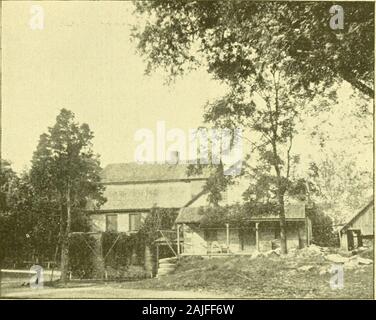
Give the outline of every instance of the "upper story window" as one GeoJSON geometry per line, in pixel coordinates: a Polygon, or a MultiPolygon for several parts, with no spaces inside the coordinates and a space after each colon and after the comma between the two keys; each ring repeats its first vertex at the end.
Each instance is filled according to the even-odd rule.
{"type": "Polygon", "coordinates": [[[141,225],[141,214],[139,213],[130,213],[129,216],[129,231],[138,231],[140,229],[141,225]]]}
{"type": "Polygon", "coordinates": [[[106,215],[106,231],[113,232],[117,232],[118,230],[118,218],[117,214],[108,214],[110,215],[106,215]]]}

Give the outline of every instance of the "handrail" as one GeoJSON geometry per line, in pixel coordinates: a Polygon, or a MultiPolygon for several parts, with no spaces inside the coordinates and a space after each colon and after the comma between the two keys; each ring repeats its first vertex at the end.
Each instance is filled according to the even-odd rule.
{"type": "Polygon", "coordinates": [[[177,253],[175,251],[172,246],[172,244],[171,244],[169,239],[167,238],[163,232],[168,231],[166,230],[158,230],[161,234],[162,236],[165,240],[167,244],[170,248],[172,252],[173,252],[176,257],[178,257],[177,253]]]}

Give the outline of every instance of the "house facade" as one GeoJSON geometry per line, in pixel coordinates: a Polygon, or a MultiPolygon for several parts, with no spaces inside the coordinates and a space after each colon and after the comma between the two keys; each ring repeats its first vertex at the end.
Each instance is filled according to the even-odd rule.
{"type": "Polygon", "coordinates": [[[182,164],[150,164],[125,163],[121,164],[110,164],[101,172],[101,180],[105,188],[104,195],[108,201],[98,210],[95,209],[93,204],[89,203],[87,208],[91,221],[92,231],[97,232],[103,232],[107,231],[131,233],[139,230],[145,218],[153,207],[168,208],[174,208],[178,210],[191,202],[201,193],[208,176],[207,172],[200,175],[190,176],[187,173],[188,165],[182,164]]]}
{"type": "MultiPolygon", "coordinates": [[[[188,164],[150,164],[127,163],[125,164],[111,164],[106,167],[101,174],[102,183],[105,187],[104,195],[108,200],[99,210],[89,203],[87,208],[91,221],[92,232],[113,232],[134,233],[138,231],[147,216],[154,207],[174,209],[179,213],[175,223],[176,238],[173,242],[178,254],[189,255],[228,253],[233,254],[251,253],[256,250],[261,251],[267,251],[273,249],[279,245],[279,217],[266,212],[262,215],[254,216],[247,222],[247,227],[240,228],[230,225],[216,229],[200,228],[201,219],[200,208],[208,206],[207,197],[204,187],[210,175],[209,170],[204,170],[201,175],[188,176],[188,164]]],[[[288,248],[309,246],[311,236],[311,223],[305,212],[305,202],[296,202],[286,205],[287,241],[288,248]]],[[[230,186],[227,192],[223,193],[223,199],[219,205],[230,205],[241,201],[241,195],[245,185],[230,186]]],[[[166,239],[160,239],[160,245],[166,245],[166,239]]]]}

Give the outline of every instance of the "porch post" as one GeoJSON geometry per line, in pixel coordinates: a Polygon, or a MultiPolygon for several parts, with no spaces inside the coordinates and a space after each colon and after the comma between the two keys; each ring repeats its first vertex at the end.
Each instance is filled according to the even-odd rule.
{"type": "Polygon", "coordinates": [[[179,258],[180,255],[180,224],[177,224],[177,254],[179,258]]]}
{"type": "Polygon", "coordinates": [[[229,243],[230,245],[229,238],[229,223],[226,223],[226,245],[228,250],[229,248],[229,243]]]}
{"type": "Polygon", "coordinates": [[[255,223],[256,235],[256,246],[258,252],[259,250],[259,222],[257,222],[255,223]]]}

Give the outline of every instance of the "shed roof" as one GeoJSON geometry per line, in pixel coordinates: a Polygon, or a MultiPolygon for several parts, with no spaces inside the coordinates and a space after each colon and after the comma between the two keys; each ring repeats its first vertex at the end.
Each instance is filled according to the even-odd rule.
{"type": "MultiPolygon", "coordinates": [[[[201,209],[202,207],[185,207],[180,210],[178,216],[175,223],[200,223],[204,216],[201,209]]],[[[302,203],[287,204],[285,207],[285,211],[286,221],[290,221],[305,220],[305,203],[301,202],[302,203]]],[[[264,214],[251,215],[250,221],[279,221],[279,216],[275,214],[266,213],[264,214]]]]}
{"type": "Polygon", "coordinates": [[[360,210],[343,226],[341,227],[339,231],[341,232],[351,227],[356,220],[366,212],[368,208],[374,204],[374,197],[373,195],[369,197],[368,198],[366,204],[362,206],[360,210]]]}

